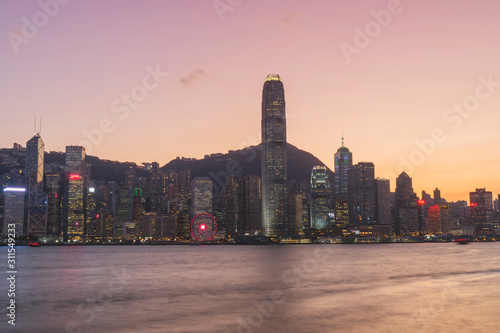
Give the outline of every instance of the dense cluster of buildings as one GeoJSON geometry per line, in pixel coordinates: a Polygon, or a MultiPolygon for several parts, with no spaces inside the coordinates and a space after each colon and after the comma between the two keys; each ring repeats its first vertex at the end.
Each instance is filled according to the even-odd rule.
{"type": "Polygon", "coordinates": [[[447,202],[436,187],[432,196],[424,191],[420,197],[414,192],[410,176],[403,171],[397,178],[395,192],[391,192],[390,180],[375,178],[375,165],[370,162],[353,163],[353,156],[342,140],[342,145],[334,155],[335,170],[331,171],[321,164],[311,170],[310,180],[299,181],[288,178],[285,100],[283,83],[278,75],[269,75],[264,82],[262,104],[262,132],[261,175],[228,174],[222,191],[214,191],[213,179],[206,177],[191,177],[191,169],[175,170],[161,170],[158,163],[143,163],[143,173],[138,177],[132,167],[126,174],[126,178],[122,183],[92,179],[92,167],[86,160],[85,147],[67,145],[63,163],[44,163],[44,142],[38,132],[26,144],[26,149],[17,143],[9,152],[0,154],[3,166],[10,166],[9,172],[0,176],[0,229],[4,235],[8,225],[15,225],[17,236],[35,236],[46,240],[76,242],[109,242],[133,240],[190,240],[192,236],[191,222],[198,214],[209,214],[215,218],[212,239],[217,240],[262,236],[271,237],[367,237],[388,238],[394,236],[415,236],[447,234],[456,235],[498,235],[500,227],[499,198],[494,200],[491,192],[479,188],[470,193],[470,201],[447,202]],[[24,168],[15,167],[18,157],[25,161],[24,168]]]}

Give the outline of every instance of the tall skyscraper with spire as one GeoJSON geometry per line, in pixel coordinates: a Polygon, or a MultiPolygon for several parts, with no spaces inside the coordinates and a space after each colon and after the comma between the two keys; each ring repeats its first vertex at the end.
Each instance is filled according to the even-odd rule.
{"type": "Polygon", "coordinates": [[[262,215],[263,220],[262,230],[265,236],[272,236],[284,234],[288,230],[286,218],[287,218],[286,206],[287,198],[287,153],[285,100],[283,84],[279,75],[269,74],[264,83],[262,101],[262,146],[263,146],[261,163],[262,181],[262,215]]]}
{"type": "Polygon", "coordinates": [[[335,168],[335,194],[348,193],[348,179],[349,181],[348,172],[349,168],[351,168],[353,164],[352,158],[352,154],[347,147],[344,146],[344,137],[342,137],[342,145],[337,151],[334,156],[335,168]]]}
{"type": "Polygon", "coordinates": [[[348,171],[352,166],[353,161],[352,154],[347,147],[344,146],[344,138],[342,135],[342,146],[337,151],[334,156],[335,171],[334,196],[335,226],[339,234],[342,230],[346,230],[349,222],[348,207],[348,198],[349,178],[348,171]]]}
{"type": "Polygon", "coordinates": [[[42,236],[47,235],[47,195],[43,192],[44,166],[44,143],[40,135],[39,131],[35,131],[35,135],[26,143],[26,160],[25,164],[28,193],[27,220],[27,235],[42,236]]]}

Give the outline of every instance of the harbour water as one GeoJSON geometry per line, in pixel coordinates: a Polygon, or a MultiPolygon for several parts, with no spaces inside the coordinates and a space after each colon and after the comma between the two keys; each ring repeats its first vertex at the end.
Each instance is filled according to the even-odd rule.
{"type": "Polygon", "coordinates": [[[16,278],[16,326],[7,324],[7,247],[0,247],[2,262],[0,292],[3,311],[0,332],[176,332],[288,332],[496,332],[500,326],[500,243],[471,243],[467,245],[419,243],[408,244],[241,246],[100,246],[16,247],[17,274],[16,278]]]}

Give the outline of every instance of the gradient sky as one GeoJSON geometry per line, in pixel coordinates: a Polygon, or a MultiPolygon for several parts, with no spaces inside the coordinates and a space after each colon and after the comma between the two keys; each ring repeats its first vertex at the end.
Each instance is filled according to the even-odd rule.
{"type": "Polygon", "coordinates": [[[212,0],[175,1],[155,0],[73,0],[59,7],[58,12],[44,24],[14,52],[9,36],[22,33],[24,22],[43,19],[39,1],[11,0],[0,3],[1,61],[0,99],[1,117],[0,147],[11,147],[13,142],[24,143],[33,135],[33,115],[42,115],[42,134],[47,150],[63,151],[66,145],[77,145],[86,139],[83,133],[98,127],[102,119],[110,119],[113,131],[103,134],[102,142],[89,148],[90,154],[111,160],[166,163],[177,156],[201,158],[206,154],[240,148],[260,142],[261,96],[264,79],[270,73],[278,73],[284,81],[288,121],[288,142],[319,157],[328,167],[333,168],[333,156],[341,143],[342,131],[355,162],[374,161],[376,176],[390,179],[394,189],[394,177],[401,172],[401,159],[407,160],[412,156],[417,163],[405,169],[412,177],[415,191],[439,189],[447,200],[468,199],[468,193],[478,187],[485,187],[496,195],[500,192],[499,164],[500,86],[491,88],[491,92],[468,117],[445,121],[443,117],[450,108],[474,95],[481,76],[500,83],[500,2],[496,0],[468,1],[402,0],[386,26],[372,33],[369,44],[347,61],[340,47],[342,42],[355,46],[356,28],[375,27],[372,13],[387,9],[392,1],[333,1],[247,0],[225,12],[221,21],[212,0]],[[142,83],[148,67],[170,73],[124,120],[112,111],[112,103],[142,83]],[[435,145],[430,154],[419,153],[415,140],[429,140],[435,128],[442,129],[447,139],[435,145]]]}

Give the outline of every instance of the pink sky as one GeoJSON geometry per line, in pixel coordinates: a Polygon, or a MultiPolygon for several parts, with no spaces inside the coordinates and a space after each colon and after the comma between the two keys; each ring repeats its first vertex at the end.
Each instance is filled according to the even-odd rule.
{"type": "Polygon", "coordinates": [[[59,6],[58,11],[38,28],[38,32],[17,46],[17,54],[8,37],[21,32],[25,21],[44,20],[39,1],[19,1],[0,2],[1,62],[0,99],[1,115],[0,147],[10,147],[13,142],[25,143],[31,136],[34,114],[43,117],[42,136],[48,150],[64,150],[65,145],[77,145],[86,139],[82,131],[96,129],[103,120],[111,130],[103,134],[101,142],[90,147],[91,154],[108,159],[137,162],[156,161],[163,164],[178,156],[201,158],[205,154],[240,148],[260,141],[260,109],[262,84],[269,73],[278,73],[284,82],[288,117],[288,142],[319,157],[328,167],[333,168],[333,155],[339,146],[342,131],[356,162],[369,161],[376,163],[376,176],[387,177],[395,187],[394,176],[401,172],[400,161],[412,157],[416,163],[405,170],[412,176],[417,193],[439,187],[447,200],[468,199],[468,193],[478,187],[485,187],[496,195],[500,192],[500,180],[498,176],[500,135],[498,129],[500,102],[500,86],[478,88],[480,77],[500,83],[500,26],[498,1],[392,1],[245,1],[219,16],[212,1],[75,1],[59,6]],[[111,105],[123,95],[139,89],[148,73],[147,67],[168,73],[123,120],[123,112],[114,113],[111,105]],[[341,43],[354,44],[356,29],[377,28],[372,12],[394,9],[389,23],[372,33],[369,44],[347,61],[340,47],[341,43]],[[466,118],[446,112],[454,105],[473,100],[477,89],[482,93],[480,102],[466,118]],[[414,141],[430,140],[435,129],[441,129],[446,140],[426,147],[431,152],[425,155],[414,141]]]}

